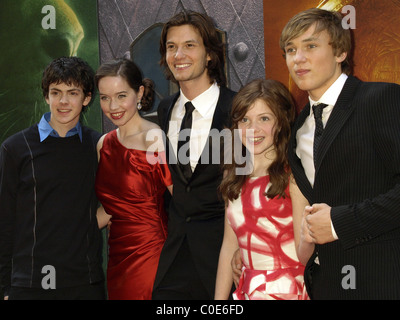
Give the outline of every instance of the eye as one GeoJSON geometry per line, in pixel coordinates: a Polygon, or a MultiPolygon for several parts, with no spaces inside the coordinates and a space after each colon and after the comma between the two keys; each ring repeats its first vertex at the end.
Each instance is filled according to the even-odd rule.
{"type": "Polygon", "coordinates": [[[296,50],[296,49],[292,47],[289,47],[285,49],[286,54],[290,54],[288,55],[293,54],[294,54],[296,50]]]}
{"type": "Polygon", "coordinates": [[[126,95],[124,94],[120,94],[119,96],[118,94],[118,99],[121,99],[119,100],[126,98],[126,95]]]}
{"type": "Polygon", "coordinates": [[[170,51],[174,50],[175,49],[175,45],[171,44],[167,44],[166,47],[167,50],[170,51]]]}
{"type": "Polygon", "coordinates": [[[248,119],[246,118],[244,118],[239,121],[242,123],[247,123],[248,121],[248,119]]]}
{"type": "Polygon", "coordinates": [[[100,96],[100,100],[105,101],[109,100],[108,99],[108,97],[106,96],[100,96]]]}
{"type": "Polygon", "coordinates": [[[263,121],[268,121],[269,119],[269,117],[267,116],[262,116],[261,119],[263,121]]]}

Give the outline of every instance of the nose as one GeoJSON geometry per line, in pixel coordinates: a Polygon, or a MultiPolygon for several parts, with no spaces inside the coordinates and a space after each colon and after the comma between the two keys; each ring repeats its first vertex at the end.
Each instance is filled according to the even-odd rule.
{"type": "Polygon", "coordinates": [[[66,94],[61,94],[60,103],[65,104],[69,103],[68,102],[68,95],[66,94]]]}
{"type": "Polygon", "coordinates": [[[250,132],[254,132],[253,133],[258,131],[259,130],[259,126],[257,121],[253,121],[249,124],[248,129],[253,130],[250,132]]]}
{"type": "Polygon", "coordinates": [[[175,53],[175,58],[178,59],[183,58],[185,55],[184,49],[182,47],[178,47],[175,53]]]}
{"type": "Polygon", "coordinates": [[[110,110],[116,110],[120,107],[119,106],[115,101],[116,100],[112,99],[110,101],[110,110]]]}
{"type": "Polygon", "coordinates": [[[298,49],[297,48],[294,58],[295,63],[297,63],[302,62],[306,60],[306,57],[305,52],[302,51],[304,50],[298,49]]]}

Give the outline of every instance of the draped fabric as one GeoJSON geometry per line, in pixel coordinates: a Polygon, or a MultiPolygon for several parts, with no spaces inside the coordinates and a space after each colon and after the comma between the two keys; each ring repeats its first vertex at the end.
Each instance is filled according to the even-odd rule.
{"type": "Polygon", "coordinates": [[[109,239],[109,257],[107,273],[107,283],[109,299],[150,300],[160,254],[167,235],[167,218],[164,208],[163,195],[167,187],[173,183],[165,159],[165,153],[151,153],[143,150],[127,149],[120,143],[115,130],[105,137],[101,151],[96,183],[97,196],[108,214],[112,215],[109,239]]]}

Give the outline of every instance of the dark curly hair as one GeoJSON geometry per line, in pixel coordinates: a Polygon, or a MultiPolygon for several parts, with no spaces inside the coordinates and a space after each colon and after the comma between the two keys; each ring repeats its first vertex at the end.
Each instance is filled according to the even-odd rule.
{"type": "Polygon", "coordinates": [[[75,85],[82,88],[85,97],[90,96],[92,97],[91,101],[93,101],[94,91],[95,88],[94,83],[94,71],[87,62],[78,57],[61,57],[52,61],[45,69],[43,73],[41,86],[44,98],[48,98],[50,85],[54,83],[57,84],[64,83],[68,85],[75,85]]]}

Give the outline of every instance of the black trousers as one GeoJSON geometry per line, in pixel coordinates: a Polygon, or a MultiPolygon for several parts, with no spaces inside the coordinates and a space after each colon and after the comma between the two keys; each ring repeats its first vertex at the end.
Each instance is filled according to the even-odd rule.
{"type": "Polygon", "coordinates": [[[189,249],[186,238],[185,238],[172,264],[157,288],[154,288],[152,296],[153,300],[211,300],[214,298],[207,291],[202,282],[198,274],[189,249]]]}
{"type": "Polygon", "coordinates": [[[103,281],[98,283],[73,287],[69,287],[53,289],[32,288],[18,287],[11,287],[9,294],[9,300],[105,300],[106,296],[105,291],[105,285],[103,281]]]}

